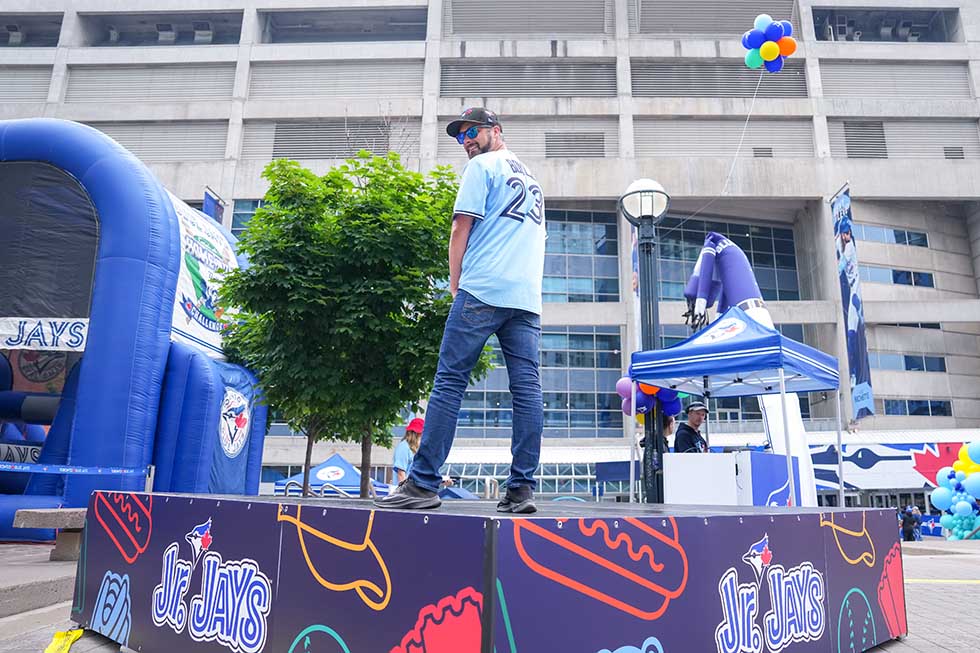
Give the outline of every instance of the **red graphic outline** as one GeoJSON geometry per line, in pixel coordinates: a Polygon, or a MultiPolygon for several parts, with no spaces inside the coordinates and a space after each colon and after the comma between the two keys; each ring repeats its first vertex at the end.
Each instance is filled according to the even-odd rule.
{"type": "MultiPolygon", "coordinates": [[[[655,620],[662,616],[672,600],[677,598],[685,591],[690,566],[685,551],[679,542],[676,519],[669,516],[668,520],[673,530],[673,537],[669,537],[634,518],[625,518],[624,521],[646,535],[674,550],[680,555],[683,567],[683,577],[676,588],[668,588],[604,558],[600,555],[568,540],[530,520],[524,519],[514,520],[514,530],[515,546],[522,561],[533,571],[546,578],[628,614],[646,620],[655,620]],[[554,570],[534,560],[525,548],[522,531],[540,537],[617,575],[650,590],[665,599],[657,610],[650,611],[634,606],[554,570]]],[[[621,532],[614,538],[609,537],[611,532],[604,520],[594,520],[591,525],[586,524],[586,520],[579,519],[579,530],[589,538],[602,531],[604,546],[614,550],[625,544],[629,557],[637,562],[648,556],[647,566],[655,573],[661,573],[665,564],[656,562],[653,550],[647,543],[637,546],[629,533],[621,532]]]]}
{"type": "Polygon", "coordinates": [[[152,496],[145,495],[146,504],[141,500],[145,497],[134,493],[96,492],[95,505],[96,518],[126,562],[131,565],[148,547],[152,530],[152,496]],[[117,535],[120,531],[125,537],[120,541],[121,536],[117,535]],[[113,504],[119,506],[118,512],[113,504]],[[104,512],[108,513],[105,517],[104,512]]]}
{"type": "Polygon", "coordinates": [[[446,653],[478,653],[482,634],[481,616],[483,609],[483,595],[471,587],[465,587],[455,595],[442,598],[437,604],[424,606],[420,611],[415,626],[402,639],[400,645],[391,649],[390,653],[439,653],[439,646],[426,641],[426,632],[438,632],[440,641],[453,642],[453,649],[445,649],[446,653]],[[468,641],[476,646],[471,650],[462,643],[468,641]],[[470,606],[475,607],[475,613],[467,611],[470,606]]]}
{"type": "Polygon", "coordinates": [[[904,575],[901,556],[901,546],[896,542],[886,556],[884,561],[881,578],[877,588],[877,597],[890,637],[893,639],[908,633],[904,585],[904,575]]]}

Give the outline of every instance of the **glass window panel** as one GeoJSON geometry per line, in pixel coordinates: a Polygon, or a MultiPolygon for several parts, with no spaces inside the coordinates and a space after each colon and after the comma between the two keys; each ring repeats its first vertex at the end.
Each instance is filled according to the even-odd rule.
{"type": "Polygon", "coordinates": [[[458,426],[483,426],[485,421],[485,416],[484,411],[480,410],[463,409],[459,411],[458,422],[458,426]]]}
{"type": "Polygon", "coordinates": [[[779,290],[790,290],[799,291],[797,275],[795,270],[778,269],[776,272],[777,283],[779,290]]]}
{"type": "Polygon", "coordinates": [[[904,358],[901,354],[881,352],[878,352],[878,362],[880,369],[893,370],[905,370],[905,365],[904,358]]]}
{"type": "Polygon", "coordinates": [[[464,393],[464,396],[461,405],[464,408],[480,408],[484,407],[484,398],[485,396],[483,392],[477,392],[469,391],[464,393]]]}
{"type": "Polygon", "coordinates": [[[771,253],[754,251],[752,254],[752,259],[755,266],[767,266],[771,267],[775,266],[775,256],[771,253]]]}
{"type": "Polygon", "coordinates": [[[905,400],[886,399],[884,402],[885,415],[908,415],[908,408],[905,400]]]}
{"type": "Polygon", "coordinates": [[[565,256],[554,254],[546,254],[545,258],[544,275],[548,275],[565,276],[567,269],[567,261],[565,256]]]}
{"type": "Polygon", "coordinates": [[[774,289],[766,289],[761,289],[762,295],[764,300],[769,301],[777,301],[779,298],[777,291],[774,289]]]}
{"type": "Polygon", "coordinates": [[[760,288],[768,288],[773,289],[777,288],[777,281],[776,270],[772,268],[762,267],[756,267],[754,270],[757,282],[760,288]]]}
{"type": "Polygon", "coordinates": [[[597,350],[606,350],[610,351],[615,350],[619,350],[620,346],[620,336],[611,334],[603,334],[599,333],[595,338],[597,350]]]}
{"type": "Polygon", "coordinates": [[[729,235],[729,239],[736,243],[737,245],[747,253],[751,250],[751,239],[746,235],[734,234],[729,235]]]}
{"type": "Polygon", "coordinates": [[[794,240],[794,235],[792,229],[777,228],[773,228],[772,231],[774,239],[781,239],[790,241],[794,240]]]}
{"type": "Polygon", "coordinates": [[[562,409],[567,408],[568,397],[567,393],[561,392],[542,392],[543,404],[546,409],[562,409]]]}
{"type": "Polygon", "coordinates": [[[623,425],[623,414],[621,409],[614,411],[601,411],[597,412],[597,419],[598,427],[603,428],[621,428],[623,425]]]}
{"type": "Polygon", "coordinates": [[[621,409],[622,400],[617,393],[601,393],[595,396],[596,405],[599,410],[614,410],[621,409]]]}
{"type": "Polygon", "coordinates": [[[923,357],[916,355],[904,355],[904,366],[907,371],[925,371],[925,363],[923,357]]]}
{"type": "Polygon", "coordinates": [[[567,281],[567,286],[570,296],[573,294],[584,294],[590,298],[585,301],[591,301],[591,297],[593,290],[593,278],[569,278],[567,281]]]}
{"type": "Polygon", "coordinates": [[[508,427],[512,425],[513,419],[513,414],[512,410],[487,410],[485,415],[486,419],[486,426],[491,427],[508,427]]]}
{"type": "Polygon", "coordinates": [[[596,365],[596,357],[595,352],[572,351],[568,353],[568,361],[569,367],[580,368],[594,368],[596,365]]]}
{"type": "Polygon", "coordinates": [[[773,243],[771,238],[767,238],[751,237],[751,247],[754,252],[769,253],[773,252],[773,243]]]}
{"type": "Polygon", "coordinates": [[[570,411],[569,416],[570,414],[571,427],[577,428],[596,427],[596,413],[593,411],[570,411]]]}
{"type": "Polygon", "coordinates": [[[574,350],[593,350],[595,346],[594,335],[577,334],[573,334],[568,336],[568,348],[574,350]]]}
{"type": "Polygon", "coordinates": [[[568,367],[568,353],[564,351],[541,351],[541,367],[556,367],[563,368],[568,367]]]}
{"type": "Polygon", "coordinates": [[[926,371],[937,372],[945,372],[946,370],[945,357],[925,356],[925,367],[926,371]]]}
{"type": "Polygon", "coordinates": [[[930,415],[930,402],[925,400],[916,400],[910,399],[908,402],[909,415],[920,416],[926,416],[930,415]]]}
{"type": "Polygon", "coordinates": [[[593,258],[589,256],[574,256],[567,256],[568,264],[568,275],[571,276],[585,277],[593,275],[593,258]]]}
{"type": "Polygon", "coordinates": [[[906,232],[902,230],[892,230],[892,238],[894,243],[903,245],[907,244],[906,232]]]}
{"type": "Polygon", "coordinates": [[[782,325],[778,325],[780,332],[787,337],[797,341],[798,342],[804,342],[804,330],[802,324],[784,324],[782,325]]]}
{"type": "Polygon", "coordinates": [[[595,284],[595,292],[607,295],[618,295],[619,287],[618,278],[597,278],[593,280],[595,284]]]}
{"type": "Polygon", "coordinates": [[[758,225],[749,225],[749,233],[753,236],[761,236],[772,237],[772,230],[770,227],[766,227],[758,225]]]}
{"type": "Polygon", "coordinates": [[[486,392],[486,405],[488,409],[512,408],[512,395],[508,392],[486,392]]]}
{"type": "Polygon", "coordinates": [[[593,370],[581,369],[570,369],[568,375],[568,389],[574,391],[585,391],[594,392],[596,388],[595,372],[593,370]]]}
{"type": "Polygon", "coordinates": [[[543,494],[552,494],[556,493],[557,480],[552,479],[540,479],[540,492],[543,494]]]}
{"type": "MultiPolygon", "coordinates": [[[[807,419],[811,417],[810,408],[810,402],[808,397],[802,396],[800,398],[799,396],[800,404],[801,417],[807,419]]],[[[758,419],[761,419],[761,413],[760,415],[758,419]]]]}
{"type": "Polygon", "coordinates": [[[568,423],[568,412],[566,411],[544,410],[544,425],[550,427],[567,427],[568,423]]]}
{"type": "Polygon", "coordinates": [[[934,287],[934,279],[932,273],[922,272],[914,272],[912,273],[914,285],[918,286],[929,287],[934,287]]]}
{"type": "Polygon", "coordinates": [[[951,416],[951,401],[929,401],[932,416],[951,416]]]}
{"type": "Polygon", "coordinates": [[[775,257],[775,265],[780,268],[791,269],[795,269],[796,265],[796,260],[794,255],[778,254],[775,257]]]}
{"type": "Polygon", "coordinates": [[[569,393],[568,398],[569,408],[581,410],[594,410],[596,407],[596,395],[591,393],[569,393]]]}
{"type": "Polygon", "coordinates": [[[908,245],[919,247],[928,247],[928,239],[927,234],[919,232],[907,232],[907,237],[908,245]]]}
{"type": "Polygon", "coordinates": [[[680,282],[662,282],[660,285],[660,299],[665,300],[675,299],[673,300],[684,299],[684,290],[685,284],[680,282]]]}
{"type": "Polygon", "coordinates": [[[594,257],[595,275],[599,277],[610,277],[618,280],[619,269],[618,266],[618,259],[614,257],[604,256],[594,257]]]}
{"type": "Polygon", "coordinates": [[[568,348],[568,337],[565,333],[543,332],[541,336],[541,349],[551,350],[566,349],[568,348]]]}
{"type": "Polygon", "coordinates": [[[596,352],[596,367],[604,369],[621,369],[621,354],[618,352],[596,352]]]}

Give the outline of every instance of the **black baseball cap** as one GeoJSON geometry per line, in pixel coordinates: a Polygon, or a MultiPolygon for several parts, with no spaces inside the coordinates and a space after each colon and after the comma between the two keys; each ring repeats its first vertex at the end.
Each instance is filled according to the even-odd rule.
{"type": "Polygon", "coordinates": [[[481,125],[497,126],[502,127],[496,114],[489,110],[482,107],[471,107],[463,111],[460,115],[458,119],[454,120],[447,125],[446,130],[448,135],[455,138],[459,134],[460,128],[463,124],[469,122],[481,125]]]}
{"type": "Polygon", "coordinates": [[[704,410],[707,415],[708,410],[706,405],[701,402],[696,401],[690,403],[684,412],[689,413],[695,411],[704,410]]]}

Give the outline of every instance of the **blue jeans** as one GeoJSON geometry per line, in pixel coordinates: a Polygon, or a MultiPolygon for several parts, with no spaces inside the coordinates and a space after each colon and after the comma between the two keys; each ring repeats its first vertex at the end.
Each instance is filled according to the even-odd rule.
{"type": "Polygon", "coordinates": [[[471,373],[489,337],[496,333],[505,359],[513,402],[512,466],[507,486],[525,485],[536,488],[533,474],[539,463],[543,423],[543,405],[539,369],[540,334],[540,316],[523,310],[490,306],[461,289],[457,293],[447,320],[440,350],[438,367],[426,412],[424,429],[419,449],[414,458],[410,475],[416,485],[437,492],[442,479],[439,470],[447,458],[454,439],[460,407],[471,373]]]}

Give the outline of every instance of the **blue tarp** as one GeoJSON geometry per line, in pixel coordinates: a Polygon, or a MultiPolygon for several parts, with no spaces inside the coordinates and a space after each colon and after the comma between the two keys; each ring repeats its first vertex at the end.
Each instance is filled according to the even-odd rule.
{"type": "Polygon", "coordinates": [[[632,380],[700,396],[705,394],[704,377],[710,377],[709,393],[713,398],[780,393],[779,370],[784,369],[786,393],[801,393],[837,389],[839,385],[838,363],[834,357],[784,336],[774,329],[758,323],[737,306],[733,306],[702,331],[667,349],[633,353],[630,374],[632,380]]]}
{"type": "MultiPolygon", "coordinates": [[[[335,454],[310,470],[310,490],[319,497],[321,488],[327,483],[350,495],[359,496],[361,476],[359,470],[339,454],[335,454]]],[[[299,496],[302,492],[303,472],[296,475],[276,482],[274,491],[275,495],[287,495],[286,486],[292,482],[287,493],[291,496],[299,496]]],[[[378,496],[386,496],[391,486],[372,479],[371,482],[378,496]]],[[[324,488],[321,496],[343,496],[330,488],[324,488]]]]}
{"type": "Polygon", "coordinates": [[[460,486],[453,486],[440,489],[438,493],[440,498],[445,499],[480,500],[480,497],[472,492],[460,486]]]}

